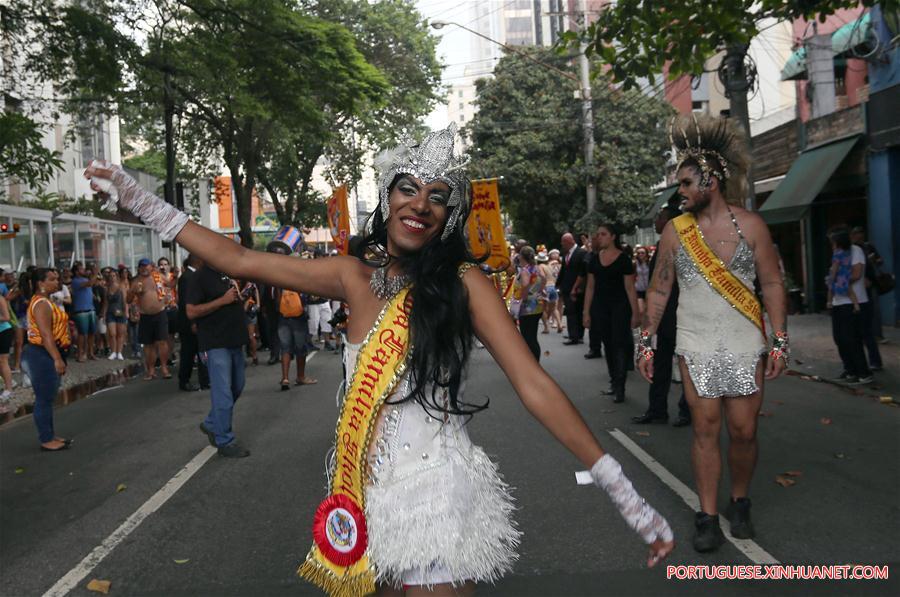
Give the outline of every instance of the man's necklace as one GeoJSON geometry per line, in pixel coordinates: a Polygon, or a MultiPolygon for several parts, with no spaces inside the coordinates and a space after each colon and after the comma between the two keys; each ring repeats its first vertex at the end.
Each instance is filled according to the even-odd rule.
{"type": "Polygon", "coordinates": [[[370,288],[377,297],[382,300],[388,300],[409,284],[410,279],[408,275],[404,274],[388,277],[388,270],[387,265],[374,270],[371,275],[370,280],[370,288]]]}

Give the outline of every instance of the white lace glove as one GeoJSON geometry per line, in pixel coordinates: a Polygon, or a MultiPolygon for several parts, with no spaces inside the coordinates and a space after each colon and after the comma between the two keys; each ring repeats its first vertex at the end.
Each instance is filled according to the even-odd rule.
{"type": "Polygon", "coordinates": [[[150,192],[143,189],[121,166],[95,159],[90,166],[107,170],[112,174],[108,180],[95,175],[91,178],[92,186],[97,189],[109,193],[112,200],[117,200],[118,204],[138,217],[146,224],[158,232],[163,241],[172,241],[190,219],[187,215],[150,192]],[[109,187],[110,182],[115,188],[115,194],[109,187]]]}
{"type": "Polygon", "coordinates": [[[629,526],[638,533],[647,544],[651,544],[658,539],[667,542],[673,541],[673,533],[667,521],[635,491],[629,479],[625,476],[619,463],[609,454],[605,454],[592,467],[590,473],[594,484],[605,490],[629,526]]]}

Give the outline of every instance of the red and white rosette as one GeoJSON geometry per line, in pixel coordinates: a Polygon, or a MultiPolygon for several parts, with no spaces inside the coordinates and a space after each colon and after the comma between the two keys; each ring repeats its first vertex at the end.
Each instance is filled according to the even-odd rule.
{"type": "Polygon", "coordinates": [[[367,528],[364,514],[357,504],[344,494],[334,494],[325,499],[318,507],[313,520],[313,538],[321,553],[331,562],[340,566],[350,566],[363,556],[367,547],[367,528]]]}

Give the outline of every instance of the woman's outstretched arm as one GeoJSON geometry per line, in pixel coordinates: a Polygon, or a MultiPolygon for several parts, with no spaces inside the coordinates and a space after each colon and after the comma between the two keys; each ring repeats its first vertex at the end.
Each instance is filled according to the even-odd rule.
{"type": "MultiPolygon", "coordinates": [[[[166,240],[173,238],[186,249],[200,257],[209,266],[234,278],[251,280],[282,288],[286,288],[336,299],[346,299],[343,276],[349,269],[357,267],[359,261],[348,257],[335,257],[327,259],[303,260],[281,255],[251,250],[189,220],[185,214],[139,186],[137,182],[119,166],[92,161],[86,170],[85,177],[111,182],[118,194],[118,202],[121,207],[130,211],[163,235],[166,240]]],[[[100,190],[93,181],[91,187],[100,190]]]]}
{"type": "Polygon", "coordinates": [[[675,547],[672,532],[666,520],[639,496],[615,459],[604,451],[577,410],[562,390],[535,360],[513,323],[491,283],[476,269],[470,269],[463,278],[469,297],[469,308],[476,334],[504,371],[527,410],[587,467],[591,468],[591,476],[595,484],[606,492],[625,520],[651,548],[647,565],[652,566],[675,547]]]}

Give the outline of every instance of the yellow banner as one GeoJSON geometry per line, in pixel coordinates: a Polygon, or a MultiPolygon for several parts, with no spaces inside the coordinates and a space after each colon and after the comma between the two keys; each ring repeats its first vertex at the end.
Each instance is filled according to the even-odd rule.
{"type": "Polygon", "coordinates": [[[375,574],[366,555],[367,531],[365,516],[365,493],[368,480],[367,456],[372,433],[379,409],[405,372],[409,350],[409,318],[412,302],[408,287],[397,294],[383,309],[361,348],[344,400],[336,431],[335,450],[336,464],[328,497],[318,507],[313,524],[314,543],[307,558],[298,571],[301,577],[317,585],[333,597],[360,597],[375,591],[375,574]]]}
{"type": "Polygon", "coordinates": [[[490,253],[487,264],[494,269],[502,269],[508,267],[509,263],[508,249],[502,223],[499,202],[498,183],[497,179],[472,181],[472,207],[468,220],[468,233],[471,252],[477,257],[490,253]]]}
{"type": "Polygon", "coordinates": [[[703,237],[694,215],[689,212],[674,219],[673,223],[681,244],[688,256],[692,259],[703,276],[714,290],[749,320],[757,326],[765,339],[765,329],[761,306],[753,291],[734,275],[708,245],[703,237]]]}
{"type": "Polygon", "coordinates": [[[348,210],[348,190],[346,185],[340,185],[333,193],[327,203],[327,215],[330,231],[336,247],[341,255],[348,255],[350,232],[350,222],[348,210]]]}

